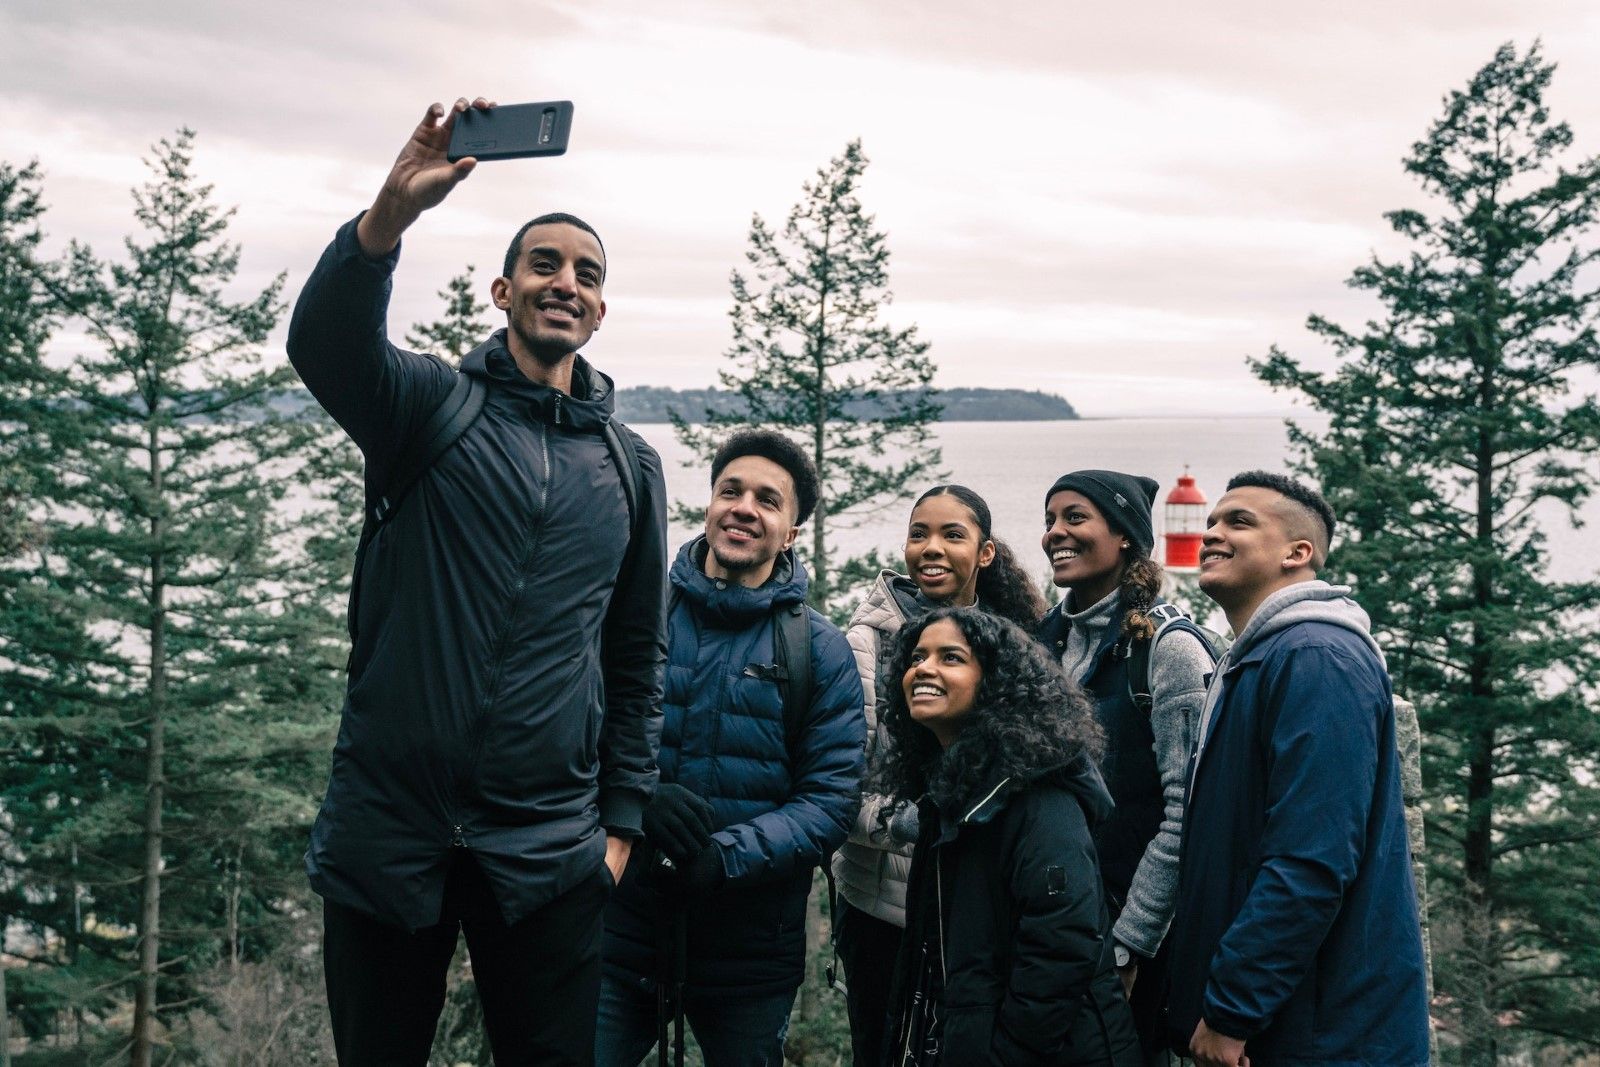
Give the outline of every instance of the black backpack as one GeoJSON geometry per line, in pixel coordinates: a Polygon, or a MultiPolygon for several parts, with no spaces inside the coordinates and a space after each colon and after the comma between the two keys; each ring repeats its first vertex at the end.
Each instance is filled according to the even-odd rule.
{"type": "MultiPolygon", "coordinates": [[[[428,469],[463,436],[480,414],[488,395],[489,385],[474,376],[458,372],[453,387],[404,448],[389,477],[387,486],[368,502],[355,556],[347,619],[353,654],[356,639],[360,577],[367,548],[428,469]]],[[[621,569],[628,570],[642,517],[639,499],[643,476],[635,446],[625,426],[613,418],[606,423],[602,434],[618,471],[627,504],[632,534],[621,569]]]]}

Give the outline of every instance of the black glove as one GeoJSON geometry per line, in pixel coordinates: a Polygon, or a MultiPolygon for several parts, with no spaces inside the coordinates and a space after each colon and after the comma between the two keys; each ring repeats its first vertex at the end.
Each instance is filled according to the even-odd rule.
{"type": "Polygon", "coordinates": [[[682,870],[682,884],[684,889],[691,892],[702,893],[714,890],[721,886],[726,877],[719,847],[711,843],[691,858],[682,870]]]}
{"type": "Polygon", "coordinates": [[[659,785],[653,799],[643,814],[642,828],[648,842],[658,851],[680,867],[710,844],[710,836],[714,830],[712,808],[707,801],[683,787],[675,784],[665,783],[659,785]]]}

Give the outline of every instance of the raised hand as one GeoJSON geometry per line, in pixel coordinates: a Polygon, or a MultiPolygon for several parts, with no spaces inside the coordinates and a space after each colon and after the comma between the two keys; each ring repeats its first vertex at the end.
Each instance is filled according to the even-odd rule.
{"type": "Polygon", "coordinates": [[[445,156],[457,116],[471,107],[486,111],[496,104],[480,96],[470,103],[460,97],[448,111],[439,103],[431,104],[399,154],[373,205],[358,224],[357,236],[364,252],[374,256],[386,255],[397,245],[403,232],[425,211],[443,201],[452,189],[471,173],[477,161],[470,156],[451,163],[445,156]]]}

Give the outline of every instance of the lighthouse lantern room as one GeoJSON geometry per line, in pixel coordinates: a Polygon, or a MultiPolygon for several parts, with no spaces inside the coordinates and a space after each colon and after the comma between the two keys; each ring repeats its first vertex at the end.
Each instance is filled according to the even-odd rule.
{"type": "Polygon", "coordinates": [[[1165,568],[1170,571],[1191,572],[1198,569],[1201,546],[1205,525],[1207,500],[1186,468],[1176,485],[1167,496],[1164,509],[1165,568]]]}

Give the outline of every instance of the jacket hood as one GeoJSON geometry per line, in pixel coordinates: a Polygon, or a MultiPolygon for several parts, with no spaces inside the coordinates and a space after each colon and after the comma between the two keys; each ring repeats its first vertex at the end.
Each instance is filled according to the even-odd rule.
{"type": "Polygon", "coordinates": [[[909,619],[915,617],[930,606],[921,596],[914,582],[909,578],[891,570],[882,570],[862,601],[853,612],[849,626],[866,625],[884,634],[893,634],[909,619]]]}
{"type": "Polygon", "coordinates": [[[525,401],[544,420],[558,426],[568,426],[580,431],[599,432],[610,419],[614,409],[614,384],[610,378],[593,367],[580,354],[574,357],[571,394],[529,380],[518,368],[507,347],[505,328],[501,328],[463,358],[461,368],[463,373],[485,380],[525,401]]]}
{"type": "Polygon", "coordinates": [[[696,611],[707,625],[719,628],[743,628],[772,614],[775,609],[804,602],[809,585],[808,575],[791,548],[777,557],[772,575],[762,586],[752,588],[710,577],[703,570],[709,547],[702,533],[680,549],[670,571],[670,582],[675,593],[695,606],[696,611]]]}
{"type": "Polygon", "coordinates": [[[953,839],[962,825],[980,825],[994,819],[1019,794],[1036,785],[1049,785],[1064,789],[1077,799],[1091,828],[1106,819],[1114,809],[1114,802],[1097,767],[1085,754],[1080,753],[1072,758],[1038,770],[1006,777],[961,804],[959,811],[941,812],[941,842],[953,839]]]}
{"type": "Polygon", "coordinates": [[[1370,617],[1350,596],[1350,587],[1334,586],[1320,579],[1294,584],[1271,594],[1259,607],[1229,649],[1226,658],[1228,664],[1237,663],[1271,636],[1291,626],[1306,622],[1319,622],[1339,626],[1358,634],[1386,666],[1383,653],[1370,632],[1370,617]]]}

